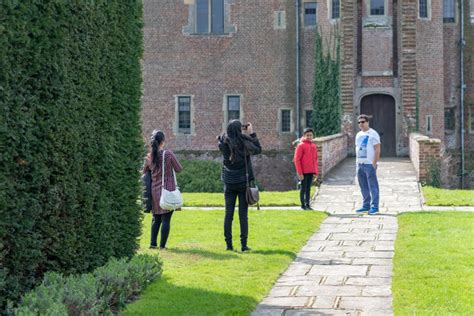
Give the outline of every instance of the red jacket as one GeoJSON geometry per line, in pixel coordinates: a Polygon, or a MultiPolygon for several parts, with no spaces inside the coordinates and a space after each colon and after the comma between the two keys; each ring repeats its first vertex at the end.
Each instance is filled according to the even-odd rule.
{"type": "Polygon", "coordinates": [[[300,142],[297,147],[295,151],[294,159],[294,163],[296,168],[296,170],[299,175],[304,174],[318,174],[318,157],[316,143],[315,145],[312,141],[301,138],[300,142]]]}

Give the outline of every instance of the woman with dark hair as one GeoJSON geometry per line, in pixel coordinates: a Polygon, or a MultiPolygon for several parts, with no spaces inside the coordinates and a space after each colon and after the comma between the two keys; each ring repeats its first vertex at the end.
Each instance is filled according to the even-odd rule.
{"type": "Polygon", "coordinates": [[[246,175],[246,165],[247,163],[249,181],[255,180],[250,156],[261,153],[261,146],[257,137],[253,130],[252,123],[242,125],[239,120],[231,120],[227,127],[227,133],[217,137],[219,141],[218,145],[223,157],[222,179],[224,183],[224,189],[225,205],[224,234],[227,247],[227,250],[233,250],[232,237],[232,224],[237,195],[239,199],[239,210],[241,251],[248,251],[251,249],[247,246],[248,232],[248,204],[246,200],[246,188],[247,184],[246,175]]]}
{"type": "Polygon", "coordinates": [[[159,130],[154,130],[151,137],[151,151],[146,158],[143,172],[145,173],[149,170],[151,171],[152,183],[152,212],[153,216],[151,230],[150,248],[153,249],[157,247],[157,236],[161,226],[161,230],[160,249],[165,249],[170,230],[170,224],[173,211],[165,210],[160,207],[160,199],[163,184],[165,189],[171,191],[175,190],[174,170],[175,172],[179,172],[183,169],[181,165],[174,154],[171,150],[165,150],[165,168],[164,185],[162,181],[163,153],[165,144],[165,136],[163,132],[159,130]]]}

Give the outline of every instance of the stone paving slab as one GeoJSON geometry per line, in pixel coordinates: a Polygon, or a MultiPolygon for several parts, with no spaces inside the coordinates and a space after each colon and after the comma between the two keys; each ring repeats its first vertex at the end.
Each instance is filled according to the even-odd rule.
{"type": "Polygon", "coordinates": [[[396,235],[397,223],[396,217],[380,215],[372,216],[338,216],[334,215],[327,218],[322,224],[319,231],[314,234],[298,254],[295,260],[282,275],[266,298],[257,307],[251,315],[392,315],[392,302],[391,287],[393,248],[396,235]]]}

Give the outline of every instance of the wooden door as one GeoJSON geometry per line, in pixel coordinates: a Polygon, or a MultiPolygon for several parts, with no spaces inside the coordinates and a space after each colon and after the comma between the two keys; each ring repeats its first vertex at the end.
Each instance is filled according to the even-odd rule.
{"type": "Polygon", "coordinates": [[[381,140],[381,155],[384,157],[391,157],[396,156],[396,127],[395,100],[390,95],[376,94],[364,97],[361,102],[360,109],[360,113],[371,116],[370,123],[370,127],[377,131],[379,133],[381,140]]]}

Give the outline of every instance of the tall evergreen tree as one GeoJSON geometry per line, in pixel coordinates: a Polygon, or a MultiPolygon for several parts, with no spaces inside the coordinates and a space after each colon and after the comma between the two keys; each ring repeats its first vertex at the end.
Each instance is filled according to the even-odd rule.
{"type": "Polygon", "coordinates": [[[339,133],[341,129],[341,115],[342,113],[340,91],[340,38],[337,29],[330,33],[328,41],[326,41],[326,47],[323,46],[323,40],[320,31],[316,29],[315,44],[315,67],[313,97],[313,121],[315,136],[325,136],[339,133]]]}

